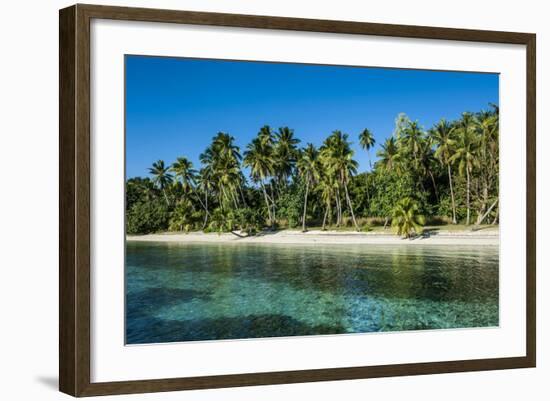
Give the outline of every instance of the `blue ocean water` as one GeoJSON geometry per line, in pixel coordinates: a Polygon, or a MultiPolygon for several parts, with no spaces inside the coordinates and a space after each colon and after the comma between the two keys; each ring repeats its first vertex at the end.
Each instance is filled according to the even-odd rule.
{"type": "Polygon", "coordinates": [[[289,336],[499,326],[498,290],[499,260],[498,246],[388,245],[331,245],[214,244],[144,243],[128,241],[127,245],[126,268],[126,343],[131,344],[289,336]]]}

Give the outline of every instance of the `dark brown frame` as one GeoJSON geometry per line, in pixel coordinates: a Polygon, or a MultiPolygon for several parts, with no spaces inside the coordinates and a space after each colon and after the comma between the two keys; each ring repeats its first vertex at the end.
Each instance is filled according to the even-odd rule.
{"type": "Polygon", "coordinates": [[[86,396],[213,388],[397,376],[534,367],[536,363],[536,267],[535,263],[536,201],[535,129],[536,111],[536,34],[396,25],[355,22],[196,12],[88,5],[79,4],[60,10],[59,18],[60,72],[59,78],[60,86],[59,121],[60,127],[59,214],[60,234],[59,238],[60,276],[59,301],[59,387],[62,392],[75,396],[86,396]],[[515,44],[526,45],[527,89],[527,147],[526,286],[526,356],[516,357],[357,367],[224,375],[94,383],[90,382],[90,130],[90,22],[91,18],[284,30],[384,36],[515,44]]]}

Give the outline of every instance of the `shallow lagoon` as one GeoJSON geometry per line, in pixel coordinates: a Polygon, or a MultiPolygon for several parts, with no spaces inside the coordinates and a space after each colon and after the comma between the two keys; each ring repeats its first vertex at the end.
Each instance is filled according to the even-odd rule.
{"type": "Polygon", "coordinates": [[[332,245],[210,244],[149,243],[128,241],[126,258],[126,344],[309,335],[498,326],[498,246],[394,245],[332,245]]]}

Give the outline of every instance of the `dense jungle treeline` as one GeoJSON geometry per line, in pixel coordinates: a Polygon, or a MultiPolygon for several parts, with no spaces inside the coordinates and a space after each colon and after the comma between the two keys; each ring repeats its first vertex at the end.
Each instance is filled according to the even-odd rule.
{"type": "Polygon", "coordinates": [[[149,177],[128,178],[126,185],[126,204],[127,232],[133,234],[163,231],[188,231],[197,230],[251,234],[269,228],[319,227],[324,228],[346,227],[367,231],[377,225],[394,225],[399,233],[407,236],[420,231],[423,224],[497,224],[499,213],[498,197],[499,157],[499,109],[492,104],[490,109],[474,113],[465,113],[455,121],[442,120],[427,130],[401,113],[397,118],[394,131],[379,147],[376,160],[367,171],[359,172],[351,142],[357,140],[364,152],[370,152],[375,144],[374,134],[367,128],[354,137],[337,130],[328,135],[319,147],[309,143],[302,143],[292,129],[285,127],[275,130],[267,125],[261,128],[254,139],[243,150],[236,146],[234,137],[224,132],[218,133],[200,156],[200,166],[195,166],[183,155],[169,165],[160,159],[149,168],[149,177]]]}

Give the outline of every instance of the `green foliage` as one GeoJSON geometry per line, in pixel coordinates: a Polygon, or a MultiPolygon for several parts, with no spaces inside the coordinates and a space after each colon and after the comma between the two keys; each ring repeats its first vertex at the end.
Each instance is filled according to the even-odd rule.
{"type": "Polygon", "coordinates": [[[300,180],[299,185],[294,185],[279,196],[277,202],[278,218],[286,220],[286,221],[289,228],[294,228],[300,225],[303,209],[305,186],[300,180]]]}
{"type": "Polygon", "coordinates": [[[477,223],[482,217],[487,222],[498,222],[499,132],[498,106],[490,110],[465,114],[455,121],[442,120],[427,130],[404,114],[397,116],[394,132],[387,139],[376,142],[374,133],[366,128],[352,136],[337,130],[327,135],[319,148],[309,143],[299,149],[300,141],[291,128],[281,127],[276,130],[264,125],[242,153],[230,133],[218,132],[199,158],[201,166],[197,170],[186,157],[178,157],[172,165],[159,160],[149,168],[150,178],[128,178],[126,185],[126,216],[128,233],[144,233],[170,229],[178,231],[202,230],[219,232],[238,231],[255,233],[268,226],[272,228],[317,225],[326,228],[347,226],[365,230],[387,224],[390,218],[399,222],[398,213],[403,214],[404,228],[398,229],[409,236],[421,222],[421,216],[426,216],[431,221],[477,223]],[[359,146],[365,153],[376,149],[377,161],[366,170],[359,172],[355,151],[359,146]],[[414,209],[411,222],[405,220],[405,206],[414,209]],[[412,203],[405,205],[405,199],[410,199],[412,203]]]}
{"type": "Polygon", "coordinates": [[[224,213],[220,208],[216,208],[211,214],[210,221],[207,232],[216,232],[221,233],[229,231],[233,229],[233,225],[234,217],[232,212],[224,213]]]}
{"type": "Polygon", "coordinates": [[[265,218],[260,210],[247,208],[243,208],[237,210],[235,214],[240,230],[245,233],[249,235],[253,235],[259,232],[264,228],[265,218]]]}
{"type": "Polygon", "coordinates": [[[192,203],[189,199],[185,199],[178,202],[175,207],[171,215],[169,222],[169,227],[168,227],[170,231],[185,231],[187,232],[196,227],[200,220],[201,214],[195,213],[192,203]]]}
{"type": "Polygon", "coordinates": [[[393,170],[390,171],[376,170],[373,176],[373,185],[374,191],[370,203],[370,213],[372,216],[383,217],[391,216],[394,206],[402,199],[408,197],[413,197],[418,194],[413,176],[406,173],[399,173],[393,170]]]}
{"type": "Polygon", "coordinates": [[[158,196],[157,192],[151,180],[148,178],[135,177],[127,180],[126,187],[126,209],[130,210],[135,203],[141,202],[145,202],[157,196],[158,196]]]}
{"type": "Polygon", "coordinates": [[[361,231],[363,232],[367,232],[372,231],[372,228],[367,224],[361,226],[361,231]]]}
{"type": "Polygon", "coordinates": [[[146,202],[135,202],[127,213],[126,230],[128,234],[143,234],[161,231],[168,229],[168,222],[170,214],[167,206],[161,198],[159,198],[146,202]]]}
{"type": "Polygon", "coordinates": [[[407,197],[400,200],[394,208],[392,214],[392,224],[398,235],[402,235],[409,239],[413,234],[417,234],[422,231],[422,227],[425,223],[425,217],[420,214],[420,210],[417,202],[409,197],[407,197]]]}

